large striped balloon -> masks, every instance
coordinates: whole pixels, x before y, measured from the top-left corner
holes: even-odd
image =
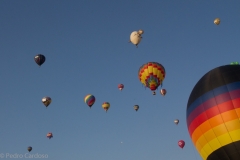
[[[165,77],[165,71],[164,67],[160,64],[156,62],[149,62],[141,66],[138,72],[139,79],[145,86],[149,88],[153,91],[154,91],[159,87],[157,86],[161,85]]]
[[[227,65],[225,66],[221,66],[210,71],[203,76],[198,82],[193,89],[188,101],[187,110],[187,124],[190,136],[195,146],[200,154],[204,160],[240,160],[240,65]]]
[[[85,96],[84,101],[87,105],[91,108],[91,107],[95,102],[95,97],[93,95],[89,94]]]

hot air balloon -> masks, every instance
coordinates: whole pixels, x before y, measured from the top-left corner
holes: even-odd
[[[110,103],[109,102],[105,102],[102,104],[102,108],[107,112],[110,107]]]
[[[138,111],[139,107],[139,105],[134,105],[134,110],[137,111]]]
[[[119,84],[118,87],[120,91],[124,88],[124,85],[123,84]]]
[[[47,138],[51,139],[52,137],[53,139],[53,135],[50,131],[48,134],[47,132]]]
[[[47,108],[49,106],[52,101],[50,97],[44,97],[42,98],[42,102]]]
[[[230,65],[239,65],[239,62],[231,62]]]
[[[89,94],[85,96],[84,101],[87,105],[91,108],[91,107],[95,102],[95,97],[93,95]]]
[[[161,95],[165,96],[166,92],[167,92],[166,89],[161,89],[160,91]]]
[[[181,149],[182,148],[185,146],[185,142],[183,140],[179,140],[181,141],[178,141],[178,145]]]
[[[44,63],[46,59],[44,55],[40,54],[37,54],[34,58],[35,62],[40,66]]]
[[[27,149],[30,153],[31,152],[32,148],[30,145]]]
[[[240,160],[240,121],[239,123],[240,115],[240,65],[224,65],[226,66],[221,66],[214,69],[205,74],[197,83],[194,87],[189,97],[187,107],[186,114],[188,130],[193,143],[200,154],[204,160]]]
[[[165,77],[165,68],[160,64],[156,62],[149,62],[141,66],[138,72],[138,75],[139,79],[144,86],[149,88],[153,91],[153,95],[157,94],[155,92],[155,90],[160,86],[158,85],[162,85],[162,83]]]
[[[137,47],[139,46],[137,45],[141,42],[142,36],[141,35],[143,34],[143,30],[138,30],[140,31],[133,31],[130,36],[130,41],[128,42],[130,42],[136,46]]]
[[[214,20],[214,24],[219,25],[220,23],[220,18],[217,18]]]
[[[177,126],[179,122],[179,120],[177,119],[175,119],[174,122]]]

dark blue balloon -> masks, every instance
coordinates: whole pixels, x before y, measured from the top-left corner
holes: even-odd
[[[34,59],[36,63],[40,66],[44,63],[46,59],[44,55],[39,54],[35,56]]]

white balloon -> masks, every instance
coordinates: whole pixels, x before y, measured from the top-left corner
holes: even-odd
[[[137,31],[133,31],[130,36],[130,42],[137,46],[141,41],[142,37],[141,36]]]

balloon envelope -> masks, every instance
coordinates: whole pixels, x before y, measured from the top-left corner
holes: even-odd
[[[139,105],[134,105],[134,110],[137,111],[138,111],[139,107]]]
[[[49,97],[44,97],[42,98],[42,102],[47,108],[49,106],[52,101],[53,100]]]
[[[54,135],[50,132],[48,133],[47,134],[47,138],[51,139],[53,136]]]
[[[160,64],[156,62],[148,62],[140,67],[138,72],[138,76],[140,81],[144,86],[149,88],[153,91],[155,91],[162,83],[165,77],[165,68]]]
[[[185,146],[185,142],[183,140],[179,140],[181,141],[178,141],[178,144],[180,148],[183,148]]]
[[[179,122],[178,118],[177,120],[176,118],[174,121],[175,124],[178,124]]]
[[[31,152],[32,148],[30,145],[27,149],[30,153]]]
[[[130,42],[137,46],[141,41],[141,37],[142,38],[140,34],[136,31],[133,31],[130,36]]]
[[[85,96],[84,101],[90,108],[93,104],[94,104],[96,99],[95,98],[93,95],[89,94]]]
[[[102,108],[107,112],[107,111],[110,107],[110,103],[109,102],[105,102],[102,104]]]
[[[118,86],[119,90],[121,90],[125,87],[124,86],[123,84],[119,84]]]
[[[240,121],[239,123],[240,115],[240,65],[227,65],[225,66],[221,66],[214,69],[205,74],[197,83],[193,89],[190,95],[187,106],[187,124],[189,133],[194,145],[204,160],[240,160]]]
[[[44,55],[40,54],[39,54],[35,56],[34,59],[36,63],[40,66],[44,63],[46,59]]]
[[[161,95],[165,96],[167,91],[165,90],[167,89],[161,89],[160,91]]]
[[[220,18],[217,18],[214,20],[214,24],[219,25],[220,23]]]

